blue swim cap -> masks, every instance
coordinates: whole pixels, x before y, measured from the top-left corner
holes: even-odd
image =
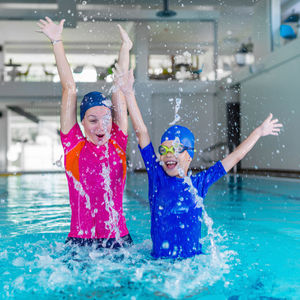
[[[162,143],[167,140],[175,140],[176,137],[178,137],[182,145],[193,149],[193,150],[187,150],[187,151],[192,159],[194,155],[194,137],[194,136],[192,132],[187,128],[183,126],[178,125],[174,125],[174,126],[169,127],[162,136],[161,140],[161,144]]]
[[[90,108],[97,106],[104,106],[110,109],[111,109],[111,104],[110,100],[107,100],[103,94],[99,92],[95,91],[87,94],[83,97],[80,107],[80,115],[81,121],[82,121],[85,115],[86,111]]]

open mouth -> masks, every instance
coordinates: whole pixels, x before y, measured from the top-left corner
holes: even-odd
[[[105,134],[104,133],[102,134],[96,134],[96,135],[98,138],[100,140],[104,138]]]
[[[165,164],[167,169],[171,170],[175,168],[177,166],[177,162],[175,161],[166,161]]]

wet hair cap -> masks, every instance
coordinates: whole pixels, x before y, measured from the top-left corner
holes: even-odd
[[[161,144],[162,143],[167,140],[175,140],[177,136],[178,137],[182,145],[193,149],[193,150],[187,150],[187,151],[192,159],[194,155],[194,137],[194,136],[192,132],[186,127],[178,125],[174,125],[174,126],[169,127],[162,136],[161,140]]]
[[[105,96],[100,92],[95,91],[89,93],[84,96],[81,102],[80,109],[80,117],[81,121],[82,121],[84,117],[87,110],[93,107],[98,106],[104,106],[110,109],[111,109],[111,101],[105,98]]]

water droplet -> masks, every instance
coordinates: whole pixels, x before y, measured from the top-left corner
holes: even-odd
[[[169,248],[169,244],[168,241],[164,241],[162,245],[163,250],[164,249],[168,249]]]

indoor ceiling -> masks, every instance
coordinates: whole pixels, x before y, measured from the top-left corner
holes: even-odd
[[[51,48],[43,35],[35,32],[37,28],[36,23],[39,18],[37,14],[45,9],[52,11],[58,10],[59,6],[63,5],[65,9],[72,6],[73,0],[44,0],[36,1],[30,0],[8,1],[0,0],[0,42],[5,43],[9,47],[14,47],[19,49],[31,47],[33,54],[40,47],[46,47],[50,54]],[[214,11],[218,12],[218,42],[220,54],[230,53],[251,35],[252,27],[253,5],[259,1],[253,0],[181,0],[174,1],[170,0],[169,7],[177,12],[184,11]],[[73,28],[64,28],[64,40],[68,43],[67,50],[77,47],[79,43],[89,50],[95,47],[114,50],[119,47],[119,34],[115,22],[100,20],[93,22],[89,18],[87,22],[77,21],[76,35]],[[211,24],[198,22],[189,22],[187,16],[187,20],[178,22],[171,22],[171,18],[158,22],[153,19],[148,21],[151,39],[152,43],[167,42],[174,43],[178,42],[189,43],[213,42]],[[96,13],[107,8],[123,10],[153,10],[158,11],[162,9],[163,0],[88,0],[86,1],[77,1],[77,11],[92,10]],[[40,105],[34,103],[21,107],[27,112],[39,117],[58,116],[59,110],[57,103]],[[134,40],[135,20],[122,20],[123,26]],[[135,11],[136,17],[139,21],[139,12]]]
[[[259,1],[253,0],[184,0],[186,1],[179,0],[175,1],[169,1],[170,9],[180,12],[185,11],[192,13],[197,12],[209,13],[211,11],[218,13],[218,32],[217,36],[220,54],[229,54],[252,34],[253,5]],[[74,0],[46,0],[36,1],[30,0],[8,1],[0,0],[0,42],[8,44],[14,44],[19,49],[27,43],[34,45],[38,48],[38,44],[42,45],[45,41],[45,37],[35,32],[37,20],[49,12],[59,11],[58,7],[63,7],[62,10],[66,10],[70,6],[74,5]],[[105,19],[99,19],[95,22],[91,19],[87,18],[86,23],[80,19],[75,21],[77,27],[74,35],[74,28],[64,28],[64,40],[70,43],[70,47],[75,43],[81,43],[87,47],[91,47],[102,44],[104,49],[109,45],[114,49],[119,47],[119,35],[114,24]],[[111,18],[114,19],[114,9],[118,10],[118,14],[123,14],[122,23],[133,39],[134,37],[134,19],[126,22],[126,11],[134,11],[133,15],[139,20],[139,9],[145,11],[157,11],[162,9],[163,4],[163,0],[154,0],[150,1],[146,0],[89,0],[87,1],[77,1],[77,13],[81,12],[81,18],[87,10],[92,11],[97,15],[97,13],[106,9],[111,9]],[[152,37],[156,42],[170,40],[170,42],[178,41],[199,43],[207,41],[212,43],[210,31],[203,28],[199,24],[194,26],[195,22],[187,24],[189,16],[187,13],[186,20],[181,21],[180,30],[176,30],[177,24],[170,18],[158,19],[161,29],[161,35],[156,35],[157,29],[154,25],[150,29]],[[71,15],[66,12],[67,16]],[[153,19],[152,23],[157,20]]]
[[[260,0],[199,0],[170,0],[169,3],[170,8],[175,7],[205,6],[207,5],[212,6],[218,6],[222,5],[233,6],[241,6],[241,1],[243,6],[252,6]],[[96,4],[105,5],[126,5],[133,6],[138,5],[143,8],[147,8],[149,7],[154,8],[158,8],[162,7],[163,0],[85,0],[87,1],[81,0],[77,0],[76,3],[79,4],[86,1],[87,5],[98,5]],[[39,4],[54,4],[60,1],[58,0],[12,0],[10,1],[0,0],[0,3],[4,3],[13,4],[11,3],[20,4],[30,4],[34,3]]]

